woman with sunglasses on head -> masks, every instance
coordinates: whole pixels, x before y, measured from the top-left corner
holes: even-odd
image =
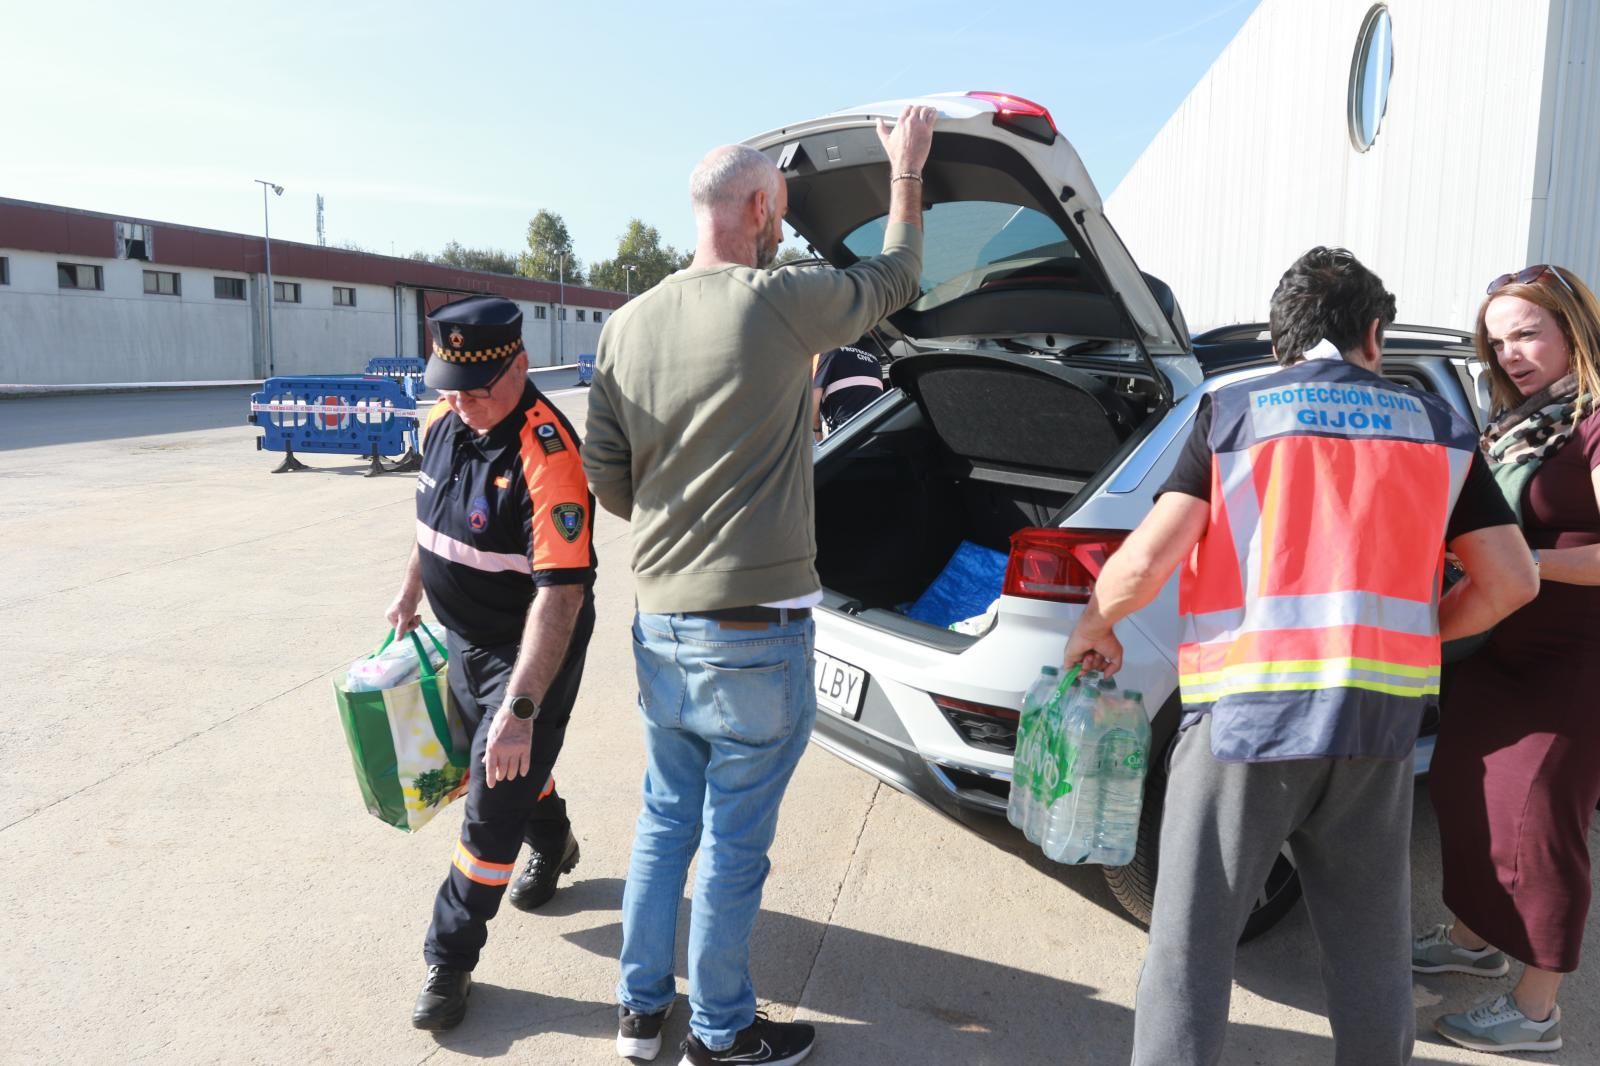
[[[1515,989],[1467,1012],[1438,1019],[1437,1032],[1457,1044],[1483,1051],[1554,1051],[1562,1045],[1557,995],[1564,974],[1576,970],[1590,902],[1592,875],[1586,837],[1600,799],[1600,716],[1594,704],[1600,688],[1600,412],[1600,303],[1586,285],[1563,268],[1541,265],[1494,279],[1477,317],[1475,347],[1488,372],[1494,416],[1483,442],[1493,471],[1521,523],[1542,578],[1538,598],[1500,623],[1479,652],[1444,674],[1440,731],[1429,783],[1441,835],[1444,901],[1457,920],[1417,936],[1412,953],[1414,971],[1500,977],[1509,971],[1508,955],[1526,964]]]

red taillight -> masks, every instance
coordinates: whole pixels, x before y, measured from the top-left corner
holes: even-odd
[[[1025,528],[1012,535],[1010,556],[1003,587],[1004,595],[1072,603],[1087,603],[1106,560],[1126,539],[1128,531],[1095,529]]]
[[[1016,709],[974,702],[933,694],[932,698],[934,703],[943,710],[979,715],[1009,721],[1013,723],[1018,722],[1020,715]]]
[[[997,109],[995,122],[1045,143],[1053,142],[1057,133],[1057,128],[1048,110],[1041,105],[1029,100],[1006,93],[991,91],[973,91],[966,94],[969,98],[985,100],[995,105]]]

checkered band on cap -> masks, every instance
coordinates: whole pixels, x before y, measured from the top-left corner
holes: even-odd
[[[513,342],[495,347],[474,351],[459,350],[442,346],[435,342],[432,348],[432,356],[448,363],[466,364],[493,361],[513,357],[524,350],[524,344],[520,338]]]

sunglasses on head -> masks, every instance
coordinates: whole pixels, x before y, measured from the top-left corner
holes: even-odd
[[[1528,285],[1536,283],[1548,275],[1554,277],[1571,293],[1575,296],[1570,285],[1557,269],[1547,264],[1536,264],[1514,273],[1503,274],[1491,281],[1486,289],[1486,294],[1492,295],[1512,283]]]

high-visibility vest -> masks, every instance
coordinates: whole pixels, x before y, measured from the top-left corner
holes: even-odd
[[[1245,761],[1348,756],[1399,758],[1411,753],[1422,713],[1438,694],[1441,659],[1437,614],[1446,527],[1477,447],[1476,431],[1440,399],[1396,385],[1343,360],[1317,359],[1213,394],[1209,444],[1213,455],[1209,527],[1181,573],[1179,674],[1187,721],[1211,714],[1213,752],[1220,760]]]

